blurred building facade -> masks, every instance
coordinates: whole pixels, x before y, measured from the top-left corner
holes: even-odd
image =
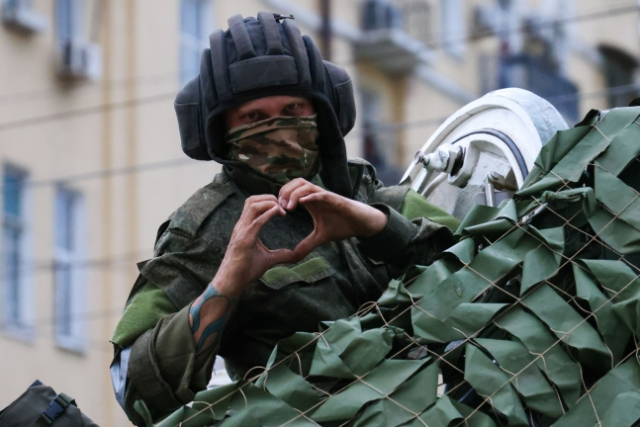
[[[0,280],[0,408],[10,403],[36,378],[77,398],[79,406],[102,426],[128,425],[125,417],[114,398],[108,369],[112,355],[109,340],[137,273],[135,263],[151,257],[157,226],[199,187],[206,185],[220,168],[216,164],[189,160],[181,152],[172,101],[180,85],[198,73],[200,54],[213,28],[226,28],[226,19],[235,13],[253,17],[260,9],[294,15],[302,32],[313,36],[328,58],[347,69],[354,81],[358,105],[358,125],[347,138],[349,156],[363,156],[375,164],[387,185],[396,182],[414,154],[447,116],[487,91],[510,86],[526,88],[550,100],[572,124],[590,109],[627,105],[638,94],[639,21],[638,2],[611,0],[574,1],[566,0],[180,0],[3,0],[0,38],[0,152],[2,180],[2,215]]]

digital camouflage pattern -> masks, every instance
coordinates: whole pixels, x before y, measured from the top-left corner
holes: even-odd
[[[319,163],[319,148],[317,144],[319,136],[315,115],[307,117],[288,117],[280,116],[233,128],[226,134],[226,141],[229,145],[228,157],[246,164],[254,170],[277,183],[284,184],[295,178],[308,178],[314,175],[317,171]]]

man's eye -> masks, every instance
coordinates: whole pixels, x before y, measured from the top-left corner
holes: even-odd
[[[296,104],[291,104],[285,107],[283,111],[284,116],[285,115],[296,115],[301,109],[301,107],[299,103],[294,103]]]
[[[260,116],[259,114],[255,112],[250,112],[252,113],[247,113],[244,117],[245,121],[251,123],[251,122],[255,122],[260,120]]]

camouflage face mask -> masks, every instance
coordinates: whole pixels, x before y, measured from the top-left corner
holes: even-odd
[[[316,115],[306,117],[274,117],[250,124],[238,126],[230,130],[226,135],[225,139],[229,146],[228,157],[246,164],[259,173],[280,184],[285,184],[295,178],[310,178],[317,172],[319,162],[318,158],[319,150],[317,143],[319,135],[316,122]]]

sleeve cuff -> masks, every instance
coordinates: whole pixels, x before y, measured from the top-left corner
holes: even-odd
[[[155,328],[148,331],[135,341],[133,346],[130,360],[136,363],[131,363],[129,367],[130,376],[144,400],[158,400],[164,403],[157,406],[156,410],[161,410],[162,406],[169,403],[178,404],[187,402],[193,398],[193,393],[183,386],[183,375],[190,376],[193,369],[193,360],[195,356],[195,348],[192,335],[189,326],[188,316],[190,304],[176,313],[166,316],[158,322]]]
[[[169,359],[178,358],[187,355],[195,354],[195,346],[189,320],[189,316],[191,305],[190,303],[180,310],[168,321],[163,318],[155,343],[155,348],[160,348],[164,358]]]
[[[156,330],[152,329],[147,331],[136,340],[131,349],[128,373],[128,384],[125,393],[125,409],[131,419],[137,419],[141,417],[133,407],[134,401],[130,398],[131,388],[135,388],[134,399],[142,398],[148,411],[156,418],[170,410],[179,407],[181,402],[177,400],[170,387],[161,375],[153,349],[153,341],[156,335]]]
[[[371,237],[362,238],[358,238],[358,247],[365,256],[377,261],[385,261],[397,255],[402,249],[408,245],[418,232],[418,226],[410,221],[395,210],[384,204],[375,204],[369,205],[383,212],[388,217],[388,222],[385,228],[379,233]]]

